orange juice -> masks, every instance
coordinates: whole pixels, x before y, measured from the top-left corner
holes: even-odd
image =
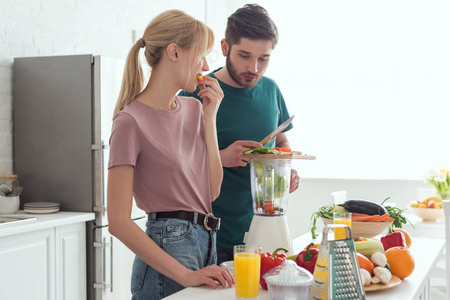
[[[336,240],[339,239],[345,239],[346,237],[345,228],[335,228],[334,231],[334,236]],[[343,224],[349,226],[351,229],[351,218],[335,218],[334,220],[334,224]]]
[[[259,293],[260,266],[260,255],[256,253],[236,253],[234,256],[235,285],[236,292],[236,296],[240,298],[254,298],[258,297]]]

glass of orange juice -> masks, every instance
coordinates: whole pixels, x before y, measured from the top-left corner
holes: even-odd
[[[342,224],[346,225],[351,228],[351,221],[352,215],[350,212],[344,211],[337,211],[333,213],[333,223],[336,224]],[[346,235],[345,228],[340,227],[342,228],[334,228],[334,236],[336,240],[341,239],[346,239]]]
[[[236,245],[234,248],[234,263],[235,281],[236,299],[258,299],[259,291],[261,251],[261,247],[245,245]]]

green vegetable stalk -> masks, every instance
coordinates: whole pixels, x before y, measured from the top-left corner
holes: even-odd
[[[270,167],[270,168],[274,168],[274,196],[275,198],[279,198],[284,195],[286,191],[288,186],[288,182],[286,181],[285,177],[280,175],[279,171],[271,165],[270,164],[266,164],[255,161],[253,161],[253,165],[258,177],[258,185],[263,186],[264,184],[264,169]],[[271,188],[270,185],[269,187],[265,187],[267,188]],[[256,200],[259,201],[258,197]],[[258,196],[262,196],[260,195],[255,195]]]
[[[393,233],[393,229],[396,228],[402,228],[402,224],[410,223],[414,229],[414,225],[406,218],[402,215],[403,211],[405,211],[397,207],[388,206],[384,206],[390,215],[391,218],[395,219],[391,225],[390,224],[389,231],[388,229],[389,234]],[[391,197],[387,197],[381,204],[382,205]]]
[[[316,230],[317,230],[316,223],[318,219],[322,217],[325,218],[329,219],[333,219],[333,212],[336,206],[335,204],[330,204],[320,207],[315,211],[311,217],[312,224],[311,231],[312,237],[313,239],[317,237]]]

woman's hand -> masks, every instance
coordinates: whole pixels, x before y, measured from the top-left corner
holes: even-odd
[[[234,278],[229,270],[216,265],[210,265],[206,267],[196,271],[190,271],[186,277],[186,281],[182,281],[182,285],[186,287],[195,286],[199,286],[205,284],[217,289],[219,283],[224,287],[230,287],[234,285]]]
[[[205,116],[211,116],[209,115],[215,116],[219,107],[220,103],[224,96],[223,92],[217,80],[208,76],[202,76],[203,80],[199,81],[199,85],[201,89],[197,95],[203,99],[203,109]]]

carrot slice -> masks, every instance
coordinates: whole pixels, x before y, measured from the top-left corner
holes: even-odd
[[[382,222],[387,218],[389,218],[390,214],[388,213],[385,214],[380,216],[380,219],[377,221]]]
[[[374,215],[370,216],[367,220],[369,222],[378,222],[378,220],[380,217],[380,215]]]
[[[370,216],[366,214],[353,212],[352,215],[352,217],[365,216]]]

